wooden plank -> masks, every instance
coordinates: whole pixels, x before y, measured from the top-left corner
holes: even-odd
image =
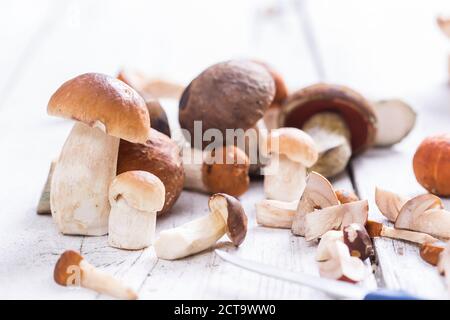
[[[435,15],[450,9],[448,2],[442,1],[430,3],[424,6],[417,2],[405,1],[379,1],[370,3],[355,1],[345,1],[345,5],[329,1],[310,1],[308,5],[318,43],[325,67],[327,81],[349,85],[373,98],[396,96],[403,97],[415,107],[418,113],[418,123],[412,134],[400,144],[388,149],[374,149],[355,159],[352,164],[357,189],[361,197],[369,199],[371,219],[383,220],[374,203],[374,188],[378,186],[409,196],[425,192],[415,180],[412,168],[412,156],[419,143],[426,135],[442,131],[448,131],[450,103],[448,89],[444,83],[446,75],[444,42],[435,26]],[[427,297],[438,298],[447,297],[443,281],[435,269],[420,259],[417,246],[399,241],[378,238],[375,243],[380,268],[376,271],[381,286],[404,290]]]

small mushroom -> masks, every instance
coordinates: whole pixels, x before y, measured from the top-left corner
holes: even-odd
[[[328,251],[333,247],[329,246],[329,243],[337,241],[341,241],[342,243],[344,240],[343,230],[328,230],[320,239],[320,240],[316,253],[316,261],[321,262],[321,261],[325,261],[331,259],[332,254]]]
[[[307,134],[300,130],[295,128],[282,128],[272,130],[267,137],[267,149],[262,152],[268,155],[269,161],[264,170],[264,191],[267,198],[282,201],[294,201],[299,199],[305,187],[306,181],[306,169],[311,166],[317,161],[318,155],[314,142]]]
[[[441,134],[426,138],[420,145],[414,155],[413,162],[414,173],[418,182],[429,192],[439,196],[450,197],[450,134]]]
[[[308,175],[305,188],[298,205],[297,210],[292,223],[292,230],[293,234],[303,236],[305,235],[305,218],[308,213],[328,207],[332,206],[339,205],[339,201],[335,192],[330,182],[324,177],[316,172],[313,171]]]
[[[236,197],[241,195],[248,190],[250,181],[249,176],[249,160],[244,151],[234,146],[227,146],[209,151],[192,148],[184,148],[182,158],[185,175],[184,188],[211,194],[216,193],[226,193]]]
[[[318,262],[319,266],[319,272],[321,277],[355,283],[363,281],[367,274],[363,261],[358,258],[350,255],[348,247],[342,241],[331,241],[327,244],[330,257],[328,260],[322,262]]]
[[[121,282],[112,276],[95,268],[94,266],[89,263],[77,252],[70,250],[63,253],[59,258],[54,269],[54,279],[56,283],[62,286],[79,286],[90,289],[102,294],[106,294],[119,299],[123,299],[134,300],[138,298],[137,293],[132,289],[126,286]]]
[[[328,231],[331,230],[341,229],[348,225],[355,223],[365,225],[368,217],[368,201],[366,200],[357,201],[333,206],[314,211],[306,214],[305,219],[305,238],[308,242],[318,238]]]
[[[341,204],[343,204],[357,201],[361,200],[359,198],[354,192],[346,190],[340,189],[339,190],[335,190],[335,192],[336,196]]]
[[[378,222],[372,221],[367,221],[366,226],[368,233],[371,238],[380,237],[385,237],[393,239],[398,239],[420,244],[429,243],[433,243],[439,241],[439,240],[433,237],[428,234],[420,232],[406,230],[402,230],[390,227]]]
[[[290,95],[287,99],[280,114],[279,123],[281,127],[294,127],[305,130],[315,141],[319,150],[319,159],[312,169],[328,177],[334,176],[344,170],[352,154],[356,155],[374,144],[376,132],[376,116],[372,104],[356,92],[346,87],[321,83],[304,88]]]
[[[131,142],[144,144],[149,140],[150,132],[150,118],[144,99],[133,89],[118,79],[101,74],[93,73],[87,73],[74,78],[64,83],[52,96],[48,104],[48,114],[56,116],[76,120],[75,124],[63,147],[52,177],[50,200],[52,215],[60,231],[65,234],[96,235],[103,235],[107,233],[109,212],[108,191],[109,185],[116,174],[116,167],[120,138]]]
[[[402,207],[408,200],[408,199],[401,196],[395,193],[376,187],[375,194],[375,201],[378,208],[383,215],[391,222],[395,222],[400,211]]]
[[[403,206],[395,222],[395,228],[423,232],[436,237],[450,239],[450,212],[443,209],[443,204],[439,198],[431,194],[424,194],[411,199]]]
[[[117,166],[117,174],[135,170],[141,170],[146,171],[155,175],[163,182],[166,192],[164,206],[162,210],[158,212],[158,216],[163,215],[169,212],[179,197],[183,189],[184,183],[184,171],[180,153],[180,149],[175,142],[165,135],[151,128],[151,135],[147,144],[137,144],[122,140],[120,142]]]
[[[211,196],[209,203],[210,214],[172,229],[161,231],[159,238],[155,241],[154,246],[157,257],[166,260],[174,260],[189,256],[213,247],[220,238],[226,233],[234,245],[238,246],[244,241],[247,230],[247,217],[239,201],[235,198],[226,194],[220,193]]]
[[[343,239],[345,243],[349,249],[351,256],[359,258],[363,261],[370,257],[374,255],[374,250],[372,242],[367,231],[363,225],[357,223],[353,223],[348,225],[343,228]]]
[[[109,191],[109,199],[111,206],[111,211],[109,219],[109,225],[108,242],[111,246],[123,249],[135,250],[145,248],[152,244],[154,238],[156,222],[157,212],[163,208],[165,199],[165,189],[164,185],[158,177],[145,171],[129,171],[118,175],[112,182]]]
[[[375,140],[375,146],[384,147],[390,146],[399,142],[409,134],[414,127],[416,120],[416,113],[408,104],[401,100],[397,99],[392,99],[390,100],[381,100],[373,103],[374,109],[377,119],[377,130]]]
[[[425,243],[421,245],[420,250],[420,255],[423,260],[430,264],[434,266],[437,266],[439,261],[440,254],[444,251],[445,247],[443,246],[437,245],[433,243]]]
[[[287,202],[283,201],[273,200],[268,199],[264,199],[256,204],[256,220],[258,224],[268,227],[278,228],[282,228],[291,229],[294,216],[298,205],[298,201]]]

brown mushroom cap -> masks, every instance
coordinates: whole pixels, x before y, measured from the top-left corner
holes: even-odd
[[[202,121],[202,134],[209,129],[219,129],[225,138],[227,129],[248,129],[254,126],[258,120],[262,118],[265,112],[272,102],[275,94],[275,85],[272,77],[265,67],[257,63],[247,60],[233,60],[216,64],[206,69],[190,83],[183,93],[179,105],[179,121],[182,128],[189,131],[192,141],[194,137],[194,121]],[[209,144],[204,142],[203,147]]]
[[[128,171],[139,170],[143,170],[151,173],[155,175],[162,181],[165,186],[166,191],[165,198],[165,203],[163,209],[157,213],[160,215],[166,214],[174,205],[182,191],[184,183],[184,171],[179,148],[176,143],[167,136],[151,128],[151,135],[150,139],[146,145],[136,144],[121,140],[119,148],[119,153],[117,167],[117,175]]]
[[[376,117],[373,109],[370,103],[362,96],[351,89],[344,86],[319,83],[302,89],[292,94],[286,101],[280,114],[279,122],[281,127],[296,127],[301,129],[307,120],[319,112],[334,112],[339,114],[345,121],[351,133],[351,143],[354,154],[361,152],[371,146],[374,142],[376,130]]]
[[[434,266],[437,266],[439,261],[439,257],[442,252],[446,249],[442,246],[437,245],[429,243],[426,243],[420,246],[420,255],[423,260],[430,264]]]
[[[272,108],[277,108],[281,107],[281,105],[287,97],[288,95],[288,90],[283,78],[279,72],[275,70],[272,66],[262,61],[255,60],[251,60],[265,67],[273,78],[275,85],[275,95],[272,104],[269,106]]]
[[[84,259],[78,252],[71,250],[67,250],[60,256],[55,266],[54,271],[54,279],[57,284],[64,286],[71,285],[71,283],[68,283],[69,277],[73,276],[75,270],[71,270],[71,268],[75,267],[80,265],[80,262]],[[79,270],[81,276],[82,270]]]
[[[244,210],[240,202],[235,198],[229,195],[222,193],[216,193],[210,197],[209,202],[209,207],[212,212],[217,212],[221,214],[225,221],[227,225],[227,234],[228,236],[235,246],[239,246],[244,240],[247,232],[247,226],[248,220]]]
[[[48,114],[79,121],[91,126],[95,126],[101,123],[105,128],[107,134],[133,142],[138,143],[144,143],[149,139],[150,131],[150,117],[144,100],[135,90],[123,82],[115,78],[103,74],[95,73],[87,73],[76,77],[64,83],[52,96],[48,104]]]
[[[374,250],[373,245],[368,233],[365,228],[361,224],[353,223],[343,228],[343,239],[345,243],[349,249],[351,256],[357,257],[364,261],[368,258],[374,255]]]
[[[169,124],[167,115],[165,111],[162,107],[158,100],[153,98],[146,99],[146,104],[150,115],[151,123],[151,127],[159,132],[163,133],[169,137],[171,137],[171,132]]]
[[[249,160],[244,151],[234,146],[225,146],[214,150],[206,156],[202,168],[202,176],[203,182],[207,188],[212,193],[225,193],[234,196],[240,196],[248,190],[250,181],[249,176]],[[220,159],[214,163],[213,159]]]

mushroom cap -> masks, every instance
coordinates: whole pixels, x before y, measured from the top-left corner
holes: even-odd
[[[363,261],[370,257],[374,255],[374,250],[372,242],[368,233],[364,226],[357,223],[353,223],[348,225],[343,228],[343,239],[345,243],[349,249],[350,255],[359,258]]]
[[[145,143],[149,139],[150,131],[150,117],[144,100],[135,90],[123,82],[117,79],[103,74],[95,73],[86,73],[65,82],[52,96],[48,104],[48,114],[79,121],[93,127],[99,127],[105,130],[107,134],[133,142],[138,143]]]
[[[439,261],[440,254],[446,249],[442,246],[437,245],[430,243],[426,243],[420,246],[420,255],[423,260],[430,264],[434,266],[437,266]]]
[[[205,156],[202,168],[202,176],[203,182],[207,188],[212,193],[225,193],[234,196],[240,196],[248,190],[250,181],[249,176],[249,171],[250,165],[249,160],[245,152],[234,146],[230,145],[219,148],[213,150]]]
[[[235,246],[239,246],[244,240],[247,232],[247,226],[248,220],[244,210],[240,202],[235,198],[227,194],[221,193],[216,193],[210,197],[209,202],[209,207],[211,212],[218,213],[222,216],[227,226],[227,234],[228,236]]]
[[[427,138],[421,143],[416,152],[413,159],[413,166],[415,175],[417,180],[425,189],[434,194],[446,197],[450,197],[450,134],[439,134]]]
[[[344,119],[351,133],[351,142],[353,154],[364,151],[374,143],[376,131],[376,117],[372,106],[363,96],[351,89],[344,86],[319,83],[297,91],[288,97],[280,113],[279,123],[281,127],[293,127],[302,128],[306,121],[314,115],[320,112],[336,112]]]
[[[163,133],[169,137],[171,137],[171,132],[169,124],[167,115],[165,111],[159,102],[156,98],[147,98],[146,103],[149,113],[151,121],[151,127],[159,132]]]
[[[276,70],[270,65],[265,62],[257,60],[251,60],[265,67],[273,78],[275,85],[275,95],[272,103],[270,106],[272,109],[273,107],[277,108],[281,107],[281,105],[287,97],[288,95],[288,90],[284,80],[280,73]]]
[[[311,167],[318,160],[318,151],[313,139],[306,133],[300,129],[287,127],[271,130],[267,138],[267,154],[282,154],[288,157],[291,161],[298,162],[307,167]]]
[[[165,189],[164,185],[158,177],[146,171],[129,171],[119,174],[111,183],[109,190],[109,200],[112,205],[121,198],[125,200],[129,206],[141,211],[152,212],[159,211],[163,208],[165,200]]]
[[[69,281],[69,277],[73,276],[75,270],[71,270],[69,269],[80,265],[80,262],[84,259],[78,252],[71,250],[67,250],[60,256],[55,266],[54,271],[54,281],[60,285],[65,286],[70,285]],[[80,271],[80,275],[82,271],[80,268],[79,273]]]
[[[179,197],[183,189],[184,181],[184,171],[182,161],[180,154],[180,149],[176,143],[166,135],[159,132],[151,128],[151,135],[147,145],[136,144],[123,140],[120,141],[119,152],[117,166],[117,174],[135,170],[141,170],[146,171],[155,175],[162,181],[165,187],[165,201],[164,206],[158,215],[162,215],[168,213]]]
[[[275,94],[275,86],[274,81],[266,67],[249,60],[232,60],[219,63],[209,67],[193,80],[184,91],[179,102],[179,121],[182,128],[188,130],[191,136],[191,146],[194,139],[194,121],[202,121],[202,134],[209,129],[219,129],[225,138],[227,129],[248,129],[254,126],[258,120],[262,118],[265,112],[272,102]],[[209,144],[204,142],[203,147]]]

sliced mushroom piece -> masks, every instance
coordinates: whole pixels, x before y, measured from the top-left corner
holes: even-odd
[[[408,199],[397,194],[380,188],[376,187],[375,192],[375,201],[378,208],[383,215],[391,222],[395,222],[400,211],[403,206],[408,200]]]
[[[361,200],[359,201],[327,207],[313,212],[307,213],[305,219],[305,238],[307,241],[311,241],[320,237],[328,231],[331,230],[341,229],[348,225],[355,223],[365,225],[368,217],[368,200]]]
[[[111,211],[109,219],[109,224],[108,241],[109,245],[117,248],[133,250],[141,249],[150,246],[153,241],[155,232],[157,212],[163,208],[165,200],[165,189],[164,185],[158,177],[146,171],[129,171],[118,175],[113,181],[109,189],[109,199],[111,206]]]
[[[225,193],[236,197],[241,195],[248,190],[250,181],[249,176],[249,160],[244,151],[234,146],[227,146],[214,149],[210,152],[192,148],[184,148],[182,158],[185,175],[184,188],[211,194],[216,193]]]
[[[339,241],[343,242],[344,240],[343,230],[330,230],[325,233],[320,239],[319,245],[318,245],[316,253],[316,261],[325,261],[331,259],[332,255],[329,251],[330,248],[332,248],[329,244],[329,243],[337,241]]]
[[[342,241],[332,241],[327,244],[329,254],[332,256],[327,261],[319,262],[319,272],[321,277],[355,283],[359,282],[365,279],[367,275],[367,272],[364,263],[359,258],[353,257],[350,255],[348,247]]]
[[[349,249],[351,256],[359,258],[363,261],[372,256],[374,256],[374,250],[372,242],[368,233],[364,226],[357,223],[353,223],[348,225],[343,228],[343,234],[344,242]]]
[[[354,192],[342,189],[338,189],[340,190],[335,190],[335,192],[336,196],[341,204],[343,204],[357,201],[361,200],[359,198]]]
[[[423,260],[430,264],[434,266],[437,266],[439,261],[440,254],[444,251],[445,247],[443,246],[438,245],[434,243],[425,243],[421,245],[420,250],[420,255]]]
[[[305,215],[314,211],[314,210],[328,207],[338,205],[339,201],[331,184],[326,178],[314,171],[308,175],[305,188],[298,205],[297,210],[292,223],[292,230],[293,234],[303,236],[305,235]]]
[[[306,169],[311,166],[317,161],[318,155],[314,142],[305,132],[295,128],[281,128],[272,130],[269,134],[267,140],[267,149],[262,152],[266,152],[269,158],[269,162],[264,169],[264,191],[267,198],[282,201],[294,201],[299,199],[304,190],[306,182]]]
[[[119,299],[123,299],[134,300],[138,298],[137,293],[132,289],[126,286],[121,282],[112,276],[95,268],[94,266],[89,263],[77,252],[70,250],[63,253],[59,258],[54,269],[54,279],[57,284],[64,286],[79,286],[90,289],[102,294],[106,294]]]
[[[212,195],[209,201],[210,214],[206,216],[172,229],[162,231],[154,244],[157,257],[166,260],[173,260],[178,259],[198,253],[214,246],[219,239],[226,233],[234,245],[238,246],[244,241],[247,230],[247,217],[239,201],[234,197],[220,193]]]
[[[395,228],[410,230],[427,233],[428,234],[440,238],[450,239],[450,212],[443,209],[443,205],[440,198],[431,194],[424,194],[411,199],[403,206],[395,222]]]
[[[131,142],[144,144],[148,141],[150,134],[150,117],[144,100],[136,91],[120,80],[102,74],[88,73],[76,77],[64,83],[52,96],[48,104],[48,114],[70,119],[77,120],[63,147],[53,174],[50,198],[52,215],[57,224],[59,231],[65,234],[96,235],[105,235],[108,230],[108,219],[110,208],[108,197],[109,184],[115,176],[120,138]]]
[[[264,199],[256,204],[256,220],[258,224],[268,227],[278,228],[282,228],[291,229],[294,216],[298,205],[298,201],[287,202],[283,201],[273,200],[268,199]]]
[[[372,221],[367,221],[366,226],[368,233],[371,238],[380,237],[385,237],[393,239],[398,239],[420,244],[429,243],[433,243],[439,241],[439,240],[433,237],[428,234],[420,232],[406,230],[402,230],[390,227],[378,222]]]
[[[381,100],[373,103],[375,113],[377,117],[377,131],[375,139],[375,146],[384,147],[390,146],[399,142],[409,134],[414,127],[416,120],[416,113],[408,104],[401,100],[397,99],[392,99],[390,100]]]

